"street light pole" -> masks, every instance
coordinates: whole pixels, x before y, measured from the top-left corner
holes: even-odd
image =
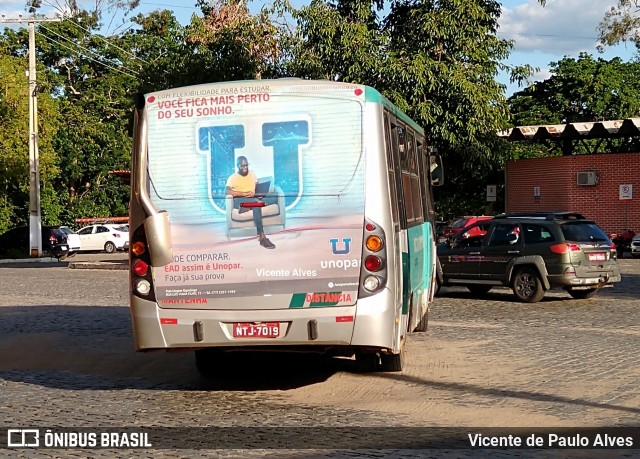
[[[38,137],[37,106],[36,54],[35,39],[35,23],[48,22],[57,22],[62,19],[56,18],[49,19],[32,17],[24,19],[20,17],[16,19],[6,19],[3,15],[1,22],[6,23],[28,24],[29,39],[28,40],[29,48],[28,71],[29,107],[29,188],[30,192],[29,223],[30,233],[29,244],[31,256],[37,257],[42,255],[41,218]]]

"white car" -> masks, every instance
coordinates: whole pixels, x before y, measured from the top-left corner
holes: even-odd
[[[640,258],[640,235],[638,235],[633,238],[630,246],[631,252],[631,256],[634,258]]]
[[[79,235],[67,226],[60,226],[59,228],[66,234],[67,238],[67,243],[69,247],[69,256],[76,252],[80,251],[81,245],[80,239]]]
[[[80,251],[86,251],[103,250],[109,253],[113,253],[117,250],[127,250],[129,247],[129,230],[128,225],[116,224],[98,224],[85,227],[76,232],[80,238]]]

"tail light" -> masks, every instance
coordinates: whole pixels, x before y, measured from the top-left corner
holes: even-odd
[[[387,255],[386,250],[385,235],[383,229],[375,223],[367,219],[364,226],[362,256],[363,260],[361,270],[360,277],[359,298],[368,297],[378,292],[386,285],[387,279],[387,265],[386,261]]]
[[[557,244],[553,245],[550,247],[550,251],[557,254],[563,254],[572,252],[581,251],[581,250],[580,246],[576,244],[566,243],[560,243],[562,244]]]
[[[148,273],[149,265],[144,261],[139,259],[138,258],[133,265],[133,269],[136,275],[140,276],[144,276]]]
[[[116,238],[120,238],[121,236],[121,235],[117,233],[113,233],[113,236]]]

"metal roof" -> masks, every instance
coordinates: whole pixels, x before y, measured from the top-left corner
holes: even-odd
[[[540,140],[547,139],[553,140],[570,139],[595,139],[640,136],[640,118],[629,118],[622,120],[617,120],[593,122],[582,122],[551,125],[525,126],[517,127],[508,130],[498,131],[498,137],[502,138],[509,141]]]

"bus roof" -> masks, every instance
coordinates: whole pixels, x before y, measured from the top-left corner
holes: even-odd
[[[392,114],[399,118],[410,126],[415,130],[424,136],[424,129],[420,126],[405,113],[401,110],[378,91],[374,88],[369,86],[365,86],[366,90],[366,100],[371,102],[380,104],[384,106],[391,111]]]
[[[364,88],[365,101],[382,105],[388,109],[391,113],[413,128],[417,132],[424,135],[424,129],[373,87],[354,83],[343,82],[339,82],[328,80],[307,80],[299,78],[288,77],[288,78],[257,80],[246,80],[217,82],[181,87],[171,88],[164,90],[154,92],[151,94],[168,93],[177,93],[187,95],[196,95],[208,87],[236,85],[251,85],[257,87],[264,85],[269,85],[279,87],[304,86],[310,90],[319,89],[329,86],[349,88]]]

